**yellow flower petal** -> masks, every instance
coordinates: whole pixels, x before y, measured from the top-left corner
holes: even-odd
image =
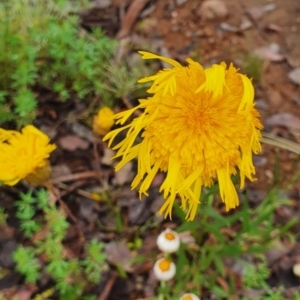
[[[206,69],[205,71],[206,81],[194,92],[198,93],[202,91],[207,92],[213,92],[213,97],[217,97],[223,94],[223,89],[226,84],[225,78],[225,74],[226,64],[217,65],[215,64],[210,68]]]

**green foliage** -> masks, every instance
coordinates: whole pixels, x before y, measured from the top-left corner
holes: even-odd
[[[1,226],[6,226],[7,215],[2,207],[1,209],[0,207],[0,226],[3,225]]]
[[[213,207],[214,197],[219,192],[216,185],[204,192],[198,209],[197,220],[190,222],[184,222],[186,216],[179,206],[175,206],[176,213],[182,221],[182,225],[178,226],[177,232],[190,232],[195,240],[192,246],[183,243],[177,253],[176,266],[177,270],[175,278],[174,285],[168,285],[159,288],[158,294],[163,296],[159,299],[171,299],[171,297],[180,295],[184,291],[193,292],[198,295],[204,290],[209,290],[218,299],[228,299],[237,295],[235,280],[233,274],[228,273],[223,259],[233,258],[236,263],[243,268],[245,274],[243,281],[245,287],[258,288],[263,289],[266,299],[282,299],[282,290],[272,290],[265,281],[268,277],[269,271],[266,264],[262,258],[266,250],[274,246],[274,241],[280,238],[293,239],[287,230],[297,223],[297,219],[292,219],[283,226],[278,226],[274,219],[275,211],[278,206],[290,205],[290,201],[282,198],[277,190],[273,189],[259,205],[253,208],[249,207],[247,196],[243,200],[240,209],[224,216],[219,210]],[[216,281],[221,277],[228,285],[228,290],[221,288]],[[254,261],[254,265],[247,263],[245,259],[250,259]],[[257,260],[261,262],[256,265]]]
[[[16,202],[17,210],[16,215],[20,220],[20,226],[23,231],[24,231],[24,235],[29,238],[33,236],[35,233],[41,229],[41,227],[33,218],[36,213],[36,209],[34,205],[36,201],[36,200],[33,196],[32,198],[32,193],[28,192],[30,193],[24,194],[20,194],[20,200]]]
[[[76,258],[67,258],[63,241],[66,235],[69,224],[66,220],[64,213],[54,205],[49,203],[49,197],[47,191],[41,189],[34,195],[30,192],[20,195],[20,200],[16,202],[17,211],[16,214],[20,221],[20,226],[24,232],[24,236],[28,238],[32,238],[32,245],[28,247],[19,246],[13,255],[16,265],[16,270],[24,276],[26,282],[35,283],[40,277],[42,267],[51,277],[56,282],[55,289],[60,293],[60,299],[69,300],[82,299],[82,295],[89,286],[100,281],[102,272],[107,269],[106,262],[106,256],[103,249],[104,245],[95,239],[86,245],[86,255],[81,261]],[[38,260],[41,254],[44,258],[43,263]],[[35,234],[39,234],[39,238],[33,238]]]
[[[41,266],[38,260],[35,256],[34,250],[31,246],[26,248],[22,246],[19,246],[15,252],[13,253],[13,257],[17,264],[16,266],[16,270],[22,274],[24,275],[26,281],[32,283],[34,283],[39,279],[40,275],[39,269],[40,271]]]
[[[243,64],[243,69],[248,76],[252,78],[254,82],[258,83],[260,82],[264,64],[263,65],[263,60],[255,54],[251,53],[244,57]]]
[[[264,257],[261,257],[261,261],[255,265],[248,263],[244,263],[245,271],[244,280],[244,284],[246,288],[253,288],[260,289],[264,295],[262,300],[283,300],[286,298],[282,294],[285,288],[279,287],[274,289],[270,288],[266,282],[270,272]],[[248,300],[245,296],[242,300]]]
[[[266,261],[262,256],[262,260],[260,263],[256,263],[255,265],[251,263],[244,263],[245,270],[245,274],[243,279],[245,287],[248,288],[260,288],[266,284],[265,280],[269,277],[270,271],[267,265]]]
[[[88,280],[93,283],[97,283],[100,279],[101,273],[106,267],[106,265],[104,264],[106,256],[104,253],[103,249],[104,245],[97,242],[97,240],[93,239],[87,246],[87,251],[88,255],[87,256],[81,263],[83,267]]]
[[[99,30],[89,33],[79,29],[79,19],[77,15],[83,1],[53,0],[46,1],[34,0],[5,0],[0,2],[0,66],[1,70],[0,79],[0,123],[12,120],[16,121],[19,126],[29,123],[35,116],[35,110],[38,105],[34,87],[43,87],[57,92],[62,100],[66,100],[72,95],[82,99],[94,94],[100,94],[104,97],[109,97],[102,84],[107,81],[106,70],[110,65],[109,61],[114,51],[116,43],[108,38]]]

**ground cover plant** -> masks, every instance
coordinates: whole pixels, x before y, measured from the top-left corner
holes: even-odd
[[[208,1],[167,1],[164,6],[158,1],[105,1],[95,3],[61,1],[14,0],[1,2],[1,42],[0,65],[3,71],[0,76],[1,97],[0,102],[0,299],[101,299],[155,300],[262,299],[300,299],[299,268],[299,192],[299,150],[296,117],[286,112],[284,117],[267,119],[262,97],[270,92],[267,87],[269,81],[268,68],[280,68],[250,49],[249,37],[244,29],[231,27],[216,17],[203,16]],[[193,29],[191,48],[175,51],[178,28],[187,28],[186,34],[180,33],[182,44],[188,35],[189,26],[198,26],[199,17],[204,31]],[[165,44],[150,36],[156,19],[164,23],[169,16],[163,30],[171,29],[164,38]],[[226,48],[227,39],[219,39],[222,34],[236,42],[242,40],[246,48]],[[222,55],[206,58],[217,50],[216,41],[224,45]],[[188,12],[189,22],[180,23],[187,18],[182,12]],[[120,31],[112,31],[116,21]],[[256,24],[255,33],[263,30],[246,14]],[[191,13],[199,7],[197,18]],[[217,1],[220,8],[225,2]],[[210,52],[205,45],[211,45]]]
[[[79,29],[79,21],[78,13],[83,4],[78,3],[71,5],[69,1],[41,1],[30,0],[26,1],[2,1],[0,5],[1,17],[0,27],[1,45],[0,65],[2,70],[0,81],[1,99],[1,109],[0,122],[15,121],[20,126],[30,123],[34,118],[38,103],[35,87],[48,89],[57,93],[62,100],[66,100],[71,97],[86,98],[99,94],[103,97],[108,97],[103,86],[107,79],[105,75],[106,70],[109,66],[109,59],[114,52],[116,43],[110,39],[99,29],[88,33]]]

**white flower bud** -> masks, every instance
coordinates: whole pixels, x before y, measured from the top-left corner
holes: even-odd
[[[180,300],[200,300],[200,298],[194,294],[190,293],[188,293],[184,294],[183,296],[181,296]]]
[[[154,273],[158,280],[163,281],[167,281],[171,279],[175,276],[176,271],[176,267],[174,263],[169,260],[165,258],[161,258],[154,264],[154,268],[153,269]]]
[[[294,275],[300,277],[300,263],[298,263],[293,266],[293,271]]]
[[[168,228],[160,234],[157,239],[157,245],[160,250],[165,253],[171,253],[175,252],[179,249],[180,243],[180,239],[178,233]]]

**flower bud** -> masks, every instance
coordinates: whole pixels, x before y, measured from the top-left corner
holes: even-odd
[[[168,228],[160,234],[157,239],[157,245],[160,250],[165,253],[172,253],[176,252],[179,248],[180,244],[180,239],[178,234],[174,231]]]
[[[108,107],[104,107],[100,109],[98,113],[94,118],[93,123],[93,129],[94,133],[101,136],[107,134],[110,130],[111,128],[114,124],[114,112]]]
[[[294,265],[293,268],[293,272],[295,276],[300,277],[300,263],[298,263]]]
[[[187,294],[182,295],[180,299],[181,300],[200,300],[200,298],[194,294],[190,293],[185,293]]]
[[[169,260],[165,258],[161,258],[154,264],[154,268],[153,269],[154,273],[158,280],[163,281],[167,281],[171,279],[175,276],[176,271],[176,267],[174,263]]]

